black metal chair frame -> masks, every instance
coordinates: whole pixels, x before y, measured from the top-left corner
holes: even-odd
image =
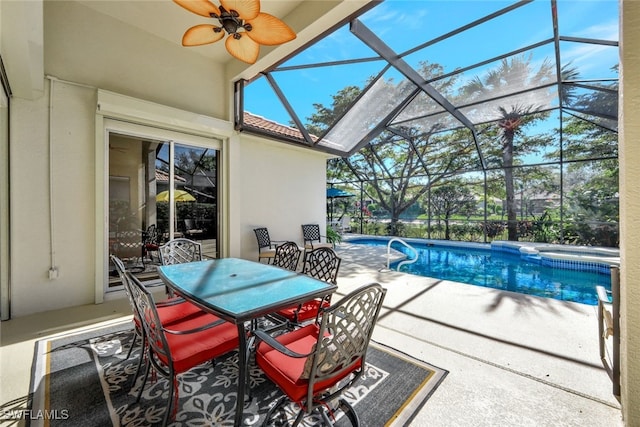
[[[256,236],[257,241],[258,245],[258,259],[259,263],[262,259],[267,259],[267,263],[270,263],[273,259],[275,255],[275,251],[277,244],[282,243],[282,241],[271,241],[267,227],[258,227],[253,230]]]
[[[318,224],[302,224],[302,229],[305,251],[304,259],[306,259],[307,251],[316,249],[320,247],[327,247],[332,248],[335,246],[331,243],[327,242],[322,242],[322,237],[320,233],[320,228]]]
[[[355,290],[330,307],[321,309],[322,313],[320,322],[317,329],[317,337],[321,337],[311,348],[310,353],[303,354],[290,350],[277,339],[286,337],[286,333],[275,338],[264,331],[258,330],[254,332],[259,341],[292,358],[306,358],[303,372],[298,381],[306,382],[306,397],[302,402],[298,402],[301,408],[293,424],[294,427],[300,423],[305,415],[317,411],[326,425],[333,426],[327,413],[327,408],[332,401],[338,399],[338,406],[343,410],[354,426],[359,426],[359,420],[353,407],[339,396],[348,388],[364,373],[366,353],[386,292],[380,284],[372,283]],[[280,398],[271,408],[263,424],[264,426],[289,398],[286,394]],[[261,365],[261,350],[258,346],[256,357],[257,364]],[[316,390],[316,384],[330,384],[321,390]],[[314,323],[305,327],[314,328]]]
[[[161,322],[154,299],[150,292],[144,287],[140,281],[128,272],[126,273],[132,297],[146,337],[145,356],[146,364],[144,378],[137,395],[136,402],[140,401],[151,368],[161,375],[172,380],[173,384],[169,388],[166,411],[162,426],[166,426],[177,410],[178,390],[176,376],[177,374],[174,369],[171,351],[165,333],[179,335],[192,334],[216,327],[226,322],[222,319],[199,327],[187,330],[173,330],[165,328]],[[166,362],[162,361],[160,357],[164,358]]]
[[[287,270],[296,271],[297,269],[300,258],[302,251],[295,242],[284,242],[276,247],[275,255],[273,258],[272,265],[287,269]]]
[[[341,259],[332,248],[325,247],[321,247],[310,251],[306,254],[302,270],[302,273],[323,281],[333,284],[337,284],[337,278],[342,258]]]
[[[160,256],[158,251],[160,246],[160,234],[158,229],[156,225],[152,223],[143,234],[143,240],[144,256],[149,255],[149,259],[153,262],[153,258],[152,254],[154,251],[160,260]]]
[[[166,265],[178,264],[202,260],[202,252],[200,243],[186,238],[177,238],[171,240],[159,248],[161,264]]]
[[[323,281],[333,284],[337,284],[337,279],[340,266],[342,260],[335,252],[332,248],[325,247],[321,247],[305,253],[303,264],[302,273]],[[325,307],[331,302],[331,294],[324,297],[319,303],[318,307]],[[299,324],[298,316],[303,304],[301,304],[295,313],[293,323]],[[320,311],[316,315],[316,321],[317,323]],[[289,325],[291,328],[293,325]]]

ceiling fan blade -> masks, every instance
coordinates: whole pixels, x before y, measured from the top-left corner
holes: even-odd
[[[246,32],[254,41],[262,45],[278,45],[292,40],[296,38],[296,35],[290,27],[278,18],[266,13],[261,13],[254,19],[247,21],[252,27],[251,31]]]
[[[220,0],[220,4],[228,11],[235,10],[239,15],[241,19],[246,20],[254,19],[260,12],[260,0]]]
[[[259,52],[260,45],[250,38],[243,36],[247,33],[242,33],[241,37],[237,39],[232,36],[226,38],[225,45],[229,53],[236,58],[251,65],[256,62]]]
[[[220,12],[219,8],[208,0],[172,0],[177,4],[191,12],[205,17],[210,18],[212,13],[220,16]]]
[[[198,46],[216,42],[223,38],[225,34],[220,28],[209,24],[201,24],[189,28],[184,34],[182,40],[182,46]],[[214,31],[217,27],[220,31]]]

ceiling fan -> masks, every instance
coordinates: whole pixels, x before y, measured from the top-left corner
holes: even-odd
[[[296,39],[296,34],[284,22],[270,14],[260,12],[260,0],[220,0],[220,6],[216,6],[208,0],[172,0],[176,3],[191,12],[204,17],[216,19],[220,25],[202,24],[191,27],[184,34],[182,40],[182,46],[198,46],[213,43],[219,41],[228,33],[225,43],[226,48],[231,55],[240,60],[249,64],[255,63],[259,54],[260,45],[278,45]]]

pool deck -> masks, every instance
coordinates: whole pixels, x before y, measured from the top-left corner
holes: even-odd
[[[618,402],[612,394],[612,386],[599,358],[596,307],[399,273],[386,269],[386,248],[342,243],[335,248],[343,259],[338,280],[338,297],[364,284],[375,281],[381,283],[388,290],[373,339],[449,371],[448,375],[409,425],[419,427],[488,427],[593,426],[612,427],[623,426]],[[0,403],[6,408],[19,408],[28,391],[34,341],[44,336],[100,323],[108,323],[131,318],[131,308],[122,294],[102,304],[81,306],[12,319],[1,324],[0,369]]]
[[[356,245],[345,242],[338,245],[336,250],[343,259],[338,282],[339,294],[344,294],[363,284],[374,281],[382,284],[389,290],[374,335],[375,339],[449,371],[443,382],[414,419],[413,426],[623,426],[619,403],[612,393],[612,384],[599,359],[596,307],[405,274],[386,270],[386,247]]]

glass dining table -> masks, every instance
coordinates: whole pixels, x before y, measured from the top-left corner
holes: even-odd
[[[242,426],[242,420],[248,365],[248,357],[250,350],[247,343],[247,333],[250,332],[252,321],[260,317],[311,299],[324,297],[336,291],[336,286],[305,275],[280,268],[272,265],[236,258],[217,259],[162,266],[158,267],[159,276],[175,293],[205,310],[237,325],[239,336],[239,348],[238,363],[239,367],[238,396],[234,421],[235,426]]]

